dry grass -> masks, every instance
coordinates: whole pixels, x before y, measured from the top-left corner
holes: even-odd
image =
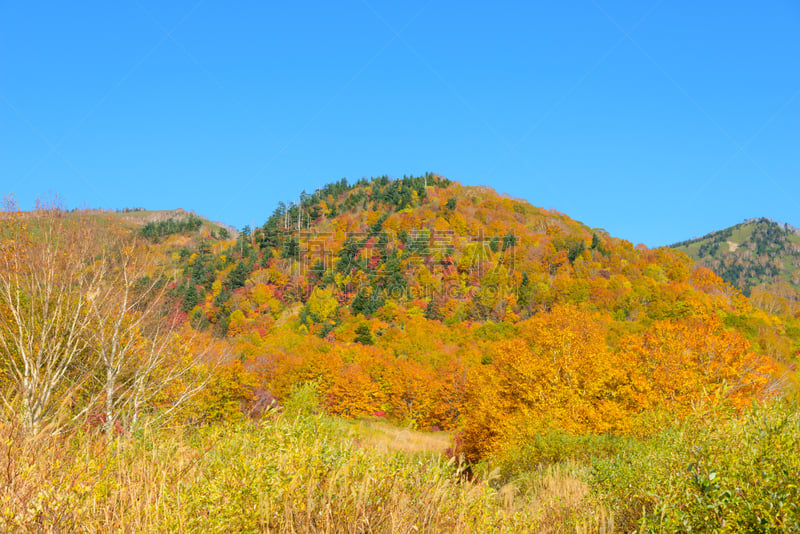
[[[0,461],[0,532],[338,532],[346,533],[483,532],[587,532],[596,523],[577,519],[581,506],[585,506],[586,489],[571,471],[555,469],[535,474],[529,480],[495,490],[490,480],[463,481],[454,465],[438,454],[446,440],[445,433],[426,434],[373,421],[354,425],[321,415],[286,415],[258,424],[220,425],[199,430],[167,431],[120,440],[110,445],[98,437],[77,434],[28,443],[9,426],[0,427],[0,442],[4,447]]]
[[[592,504],[591,496],[582,481],[581,465],[561,465],[538,470],[501,487],[495,473],[478,473],[466,480],[460,466],[442,454],[451,439],[446,432],[426,433],[373,420],[347,421],[318,413],[314,389],[298,390],[287,402],[283,413],[272,412],[262,421],[168,430],[164,429],[107,443],[100,436],[78,433],[28,442],[12,427],[0,425],[0,532],[214,532],[337,533],[604,532],[608,522],[604,512]]]
[[[358,445],[369,447],[376,451],[384,453],[399,451],[410,453],[444,453],[452,443],[452,434],[448,432],[425,432],[397,426],[381,421],[365,419],[357,421],[348,422],[349,432]]]
[[[502,486],[497,493],[502,499],[504,508],[511,511],[526,510],[533,516],[540,518],[539,532],[546,533],[579,532],[596,532],[600,533],[613,532],[613,515],[601,506],[597,504],[585,482],[586,466],[575,462],[564,463],[542,466],[536,471],[520,477]]]

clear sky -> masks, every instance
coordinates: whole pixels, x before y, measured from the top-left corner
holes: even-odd
[[[30,207],[37,196],[58,192],[70,207],[184,209],[237,226],[263,223],[277,204],[336,179],[435,172],[468,185],[487,185],[649,247],[672,243],[762,215],[800,226],[800,3],[795,1],[737,2],[575,0],[508,2],[420,1],[260,2],[176,1],[21,2],[0,0],[0,192],[14,192],[23,207]]]

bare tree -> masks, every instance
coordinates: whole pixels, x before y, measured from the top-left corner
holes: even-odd
[[[177,334],[177,316],[166,295],[166,278],[162,276],[162,269],[150,253],[146,244],[135,237],[123,236],[111,236],[106,242],[98,261],[102,264],[102,282],[98,293],[90,297],[89,302],[93,324],[89,346],[96,353],[101,372],[97,373],[103,414],[104,431],[111,438],[118,423],[130,428],[139,424],[142,409],[150,404],[167,387],[177,388],[179,392],[162,411],[162,416],[172,411],[201,385],[193,382],[192,369],[199,355],[188,352],[191,340]]]
[[[11,201],[0,215],[0,396],[7,415],[19,417],[30,434],[37,434],[46,429],[52,431],[91,412],[100,412],[104,431],[110,438],[119,424],[130,427],[141,423],[141,412],[156,402],[167,402],[158,409],[160,418],[167,415],[201,387],[193,370],[199,355],[193,353],[191,336],[178,334],[178,318],[166,295],[166,278],[161,276],[163,269],[145,242],[121,228],[101,224],[89,214],[68,214],[57,206],[39,207],[32,213],[21,213]],[[161,395],[169,387],[170,396]]]
[[[39,205],[35,211],[26,214],[17,211],[14,202],[7,200],[0,224],[0,356],[3,385],[0,395],[7,413],[18,415],[28,433],[35,434],[42,431],[44,422],[56,426],[75,411],[73,404],[86,384],[86,357],[90,357],[87,336],[92,321],[87,306],[87,297],[98,290],[101,272],[91,260],[93,244],[90,227],[73,219],[68,221],[63,211],[56,207]]]

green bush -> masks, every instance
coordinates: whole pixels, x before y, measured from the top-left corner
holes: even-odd
[[[596,457],[609,457],[629,446],[629,442],[633,439],[609,434],[595,435],[588,434],[578,435],[553,430],[545,433],[533,435],[525,438],[523,442],[499,455],[495,456],[492,460],[493,465],[500,470],[501,480],[509,480],[526,473],[535,471],[543,466],[573,461],[588,463]]]
[[[755,406],[742,415],[733,416],[723,410],[700,410],[690,419],[648,440],[631,442],[625,450],[612,457],[595,459],[590,484],[596,496],[609,508],[614,510],[616,527],[623,531],[658,532],[800,532],[800,418],[795,402],[773,401]]]

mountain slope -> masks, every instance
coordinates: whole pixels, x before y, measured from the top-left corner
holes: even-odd
[[[111,214],[97,214],[110,231],[136,231],[139,245],[161,265],[145,278],[163,285],[175,301],[170,317],[193,329],[204,346],[211,345],[224,362],[210,369],[211,379],[184,413],[192,422],[236,419],[246,407],[287,399],[299,384],[313,382],[330,415],[384,417],[416,428],[460,431],[458,448],[472,459],[500,453],[547,431],[580,434],[648,433],[655,413],[683,417],[700,402],[731,402],[736,408],[786,389],[781,373],[790,369],[800,345],[800,325],[794,316],[769,314],[682,252],[664,248],[649,250],[580,223],[565,215],[496,193],[489,187],[467,187],[435,175],[390,180],[386,177],[331,184],[288,205],[280,205],[262,226],[230,238],[208,230],[193,219],[153,221],[137,228]]]
[[[788,225],[782,225],[765,218],[760,218],[747,221],[699,238],[674,244],[670,247],[686,253],[701,264],[711,269],[727,282],[738,288],[748,295],[754,286],[773,284],[782,280],[788,282],[795,290],[800,289],[800,231]]]
[[[576,433],[625,433],[642,429],[640,418],[651,410],[684,413],[708,393],[742,404],[783,388],[775,373],[790,362],[800,345],[800,329],[793,317],[777,317],[753,306],[742,294],[680,252],[666,248],[650,250],[583,225],[565,215],[501,195],[487,187],[467,187],[435,175],[394,179],[382,177],[350,183],[343,180],[301,197],[299,204],[280,204],[263,225],[230,241],[176,239],[165,243],[179,273],[171,288],[192,326],[226,339],[242,366],[234,372],[282,399],[299,383],[315,382],[330,413],[350,417],[377,415],[423,428],[463,429],[465,451],[471,458],[492,454],[538,428],[553,428]]]

